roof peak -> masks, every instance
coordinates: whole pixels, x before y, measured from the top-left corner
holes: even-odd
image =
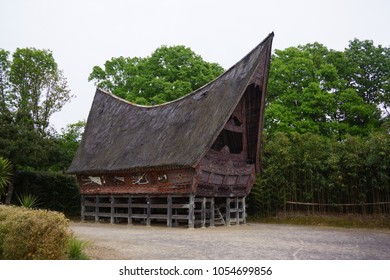
[[[135,103],[120,97],[110,92],[100,88],[97,88],[97,92],[98,91],[112,97],[129,105],[141,108],[149,109],[169,105],[182,100],[191,97],[189,96],[195,95],[204,90],[207,92],[207,90],[205,90],[209,85],[222,78],[235,68],[239,64],[246,59],[254,52],[260,47],[263,47],[264,43],[268,40],[274,37],[274,32],[272,32],[255,47],[250,51],[241,59],[232,66],[223,72],[223,73],[199,88],[180,97],[174,100],[169,101],[161,104],[147,105],[143,105]],[[201,95],[205,93],[201,93]],[[197,99],[199,98],[194,98]]]

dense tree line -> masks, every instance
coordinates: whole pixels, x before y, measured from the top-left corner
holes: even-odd
[[[317,134],[309,133],[300,134],[295,132],[290,133],[280,132],[265,135],[262,155],[263,173],[258,178],[249,199],[250,210],[252,214],[267,215],[272,215],[284,210],[291,211],[347,213],[360,213],[364,214],[381,213],[390,213],[390,204],[383,204],[383,202],[390,202],[390,138],[389,129],[372,133],[366,137],[347,135],[341,142],[335,137],[328,137]],[[297,202],[308,203],[310,205],[290,204],[287,202]]]

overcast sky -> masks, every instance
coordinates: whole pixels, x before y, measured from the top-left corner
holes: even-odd
[[[271,32],[275,32],[273,48],[279,49],[316,42],[321,43],[331,49],[342,50],[348,46],[348,41],[356,38],[373,40],[376,45],[390,47],[390,1],[386,0],[306,0],[302,1],[284,0],[237,0],[165,0],[68,0],[64,1],[48,0],[0,0],[0,48],[13,52],[18,48],[31,47],[51,50],[58,65],[63,70],[72,93],[77,96],[50,120],[57,130],[66,125],[87,118],[95,90],[94,84],[87,79],[94,65],[103,65],[105,61],[118,56],[132,57],[137,56],[142,57],[150,55],[155,49],[162,45],[185,45],[210,62],[217,62],[226,69],[239,60]]]

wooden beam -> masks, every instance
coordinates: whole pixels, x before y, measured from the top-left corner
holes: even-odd
[[[228,196],[228,198],[226,198],[226,226],[230,226],[231,225],[230,222],[230,217],[231,219],[230,214],[231,216],[230,211],[230,206],[231,200]]]
[[[235,213],[236,225],[239,225],[240,224],[239,213],[240,212],[239,209],[239,198],[237,197],[235,197]]]
[[[189,203],[188,220],[188,228],[190,229],[194,229],[194,221],[195,217],[194,212],[195,204],[194,195],[192,194],[190,194],[189,199]]]
[[[147,211],[146,224],[147,226],[151,226],[151,202],[150,195],[147,195]]]
[[[215,227],[215,208],[214,197],[211,198],[210,207],[210,227]]]
[[[81,195],[81,221],[84,222],[85,222],[85,199],[84,195]]]
[[[168,203],[167,210],[167,225],[168,227],[172,227],[172,196],[170,195],[168,195],[167,200],[167,205]]]
[[[202,201],[201,214],[201,226],[202,228],[206,228],[206,197],[203,197]]]
[[[243,208],[242,212],[242,216],[243,224],[246,224],[246,197],[243,197],[242,200],[242,208]]]
[[[98,223],[99,221],[99,196],[96,196],[95,207],[95,222]]]
[[[115,200],[113,195],[111,195],[110,200],[110,223],[113,224],[115,223],[115,217],[114,219],[115,209],[115,204],[114,206]]]
[[[132,196],[129,196],[128,199],[128,224],[131,225],[132,225]]]

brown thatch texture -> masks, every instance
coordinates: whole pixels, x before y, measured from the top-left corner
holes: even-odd
[[[132,104],[117,97],[98,89],[93,102],[82,141],[74,159],[68,170],[69,173],[79,173],[123,170],[138,168],[165,166],[195,166],[211,146],[217,137],[244,93],[247,86],[254,82],[261,83],[265,75],[268,75],[269,56],[273,34],[272,32],[269,36],[240,61],[215,80],[201,88],[175,101],[158,106],[148,107]]]

